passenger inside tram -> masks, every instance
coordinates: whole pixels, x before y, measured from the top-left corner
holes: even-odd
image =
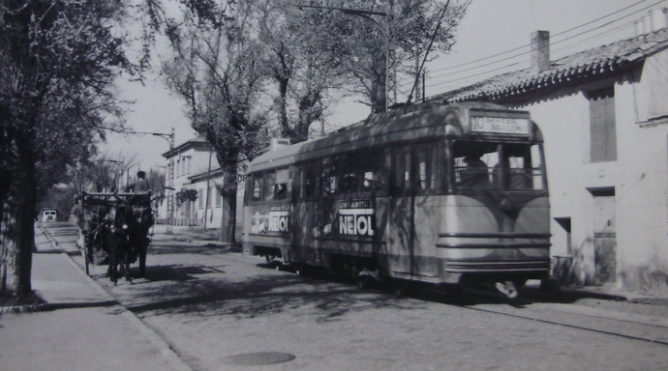
[[[464,161],[466,163],[466,167],[461,172],[460,185],[470,188],[489,188],[490,184],[488,167],[481,159],[482,154],[475,153],[465,156]]]

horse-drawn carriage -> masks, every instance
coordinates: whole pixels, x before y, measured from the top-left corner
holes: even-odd
[[[139,275],[143,277],[145,272],[147,250],[150,240],[148,233],[154,221],[153,212],[151,206],[151,193],[89,193],[83,192],[80,199],[80,205],[82,213],[80,224],[82,235],[82,253],[84,257],[87,274],[89,274],[89,265],[94,264],[96,257],[107,255],[109,265],[108,274],[111,280],[116,283],[119,275],[119,271],[125,274],[126,280],[131,281],[130,265],[139,259]]]

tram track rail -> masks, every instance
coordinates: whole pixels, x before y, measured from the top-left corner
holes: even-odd
[[[509,300],[496,293],[479,290],[467,290],[459,295],[459,299],[448,298],[447,301],[439,300],[445,304],[452,305],[457,305],[463,308],[484,313],[500,315],[569,328],[588,331],[613,336],[668,346],[668,319],[594,308],[579,305],[556,302],[538,302],[522,296],[515,300]],[[473,303],[469,304],[456,302],[465,300]],[[432,292],[439,291],[425,290]]]

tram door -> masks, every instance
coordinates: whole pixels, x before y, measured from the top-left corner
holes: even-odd
[[[389,251],[393,259],[390,263],[390,269],[394,274],[402,276],[416,275],[417,259],[414,248],[414,235],[415,231],[414,218],[414,194],[411,186],[413,174],[411,146],[394,148],[392,155],[392,178],[390,190],[390,204]]]

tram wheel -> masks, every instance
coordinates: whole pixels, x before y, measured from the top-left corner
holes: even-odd
[[[405,297],[407,294],[409,290],[409,286],[408,282],[402,281],[395,281],[393,284],[393,293],[395,297],[400,298]]]
[[[510,299],[515,299],[518,295],[518,291],[513,281],[506,281],[505,283],[503,282],[497,282],[495,285],[496,289]]]

